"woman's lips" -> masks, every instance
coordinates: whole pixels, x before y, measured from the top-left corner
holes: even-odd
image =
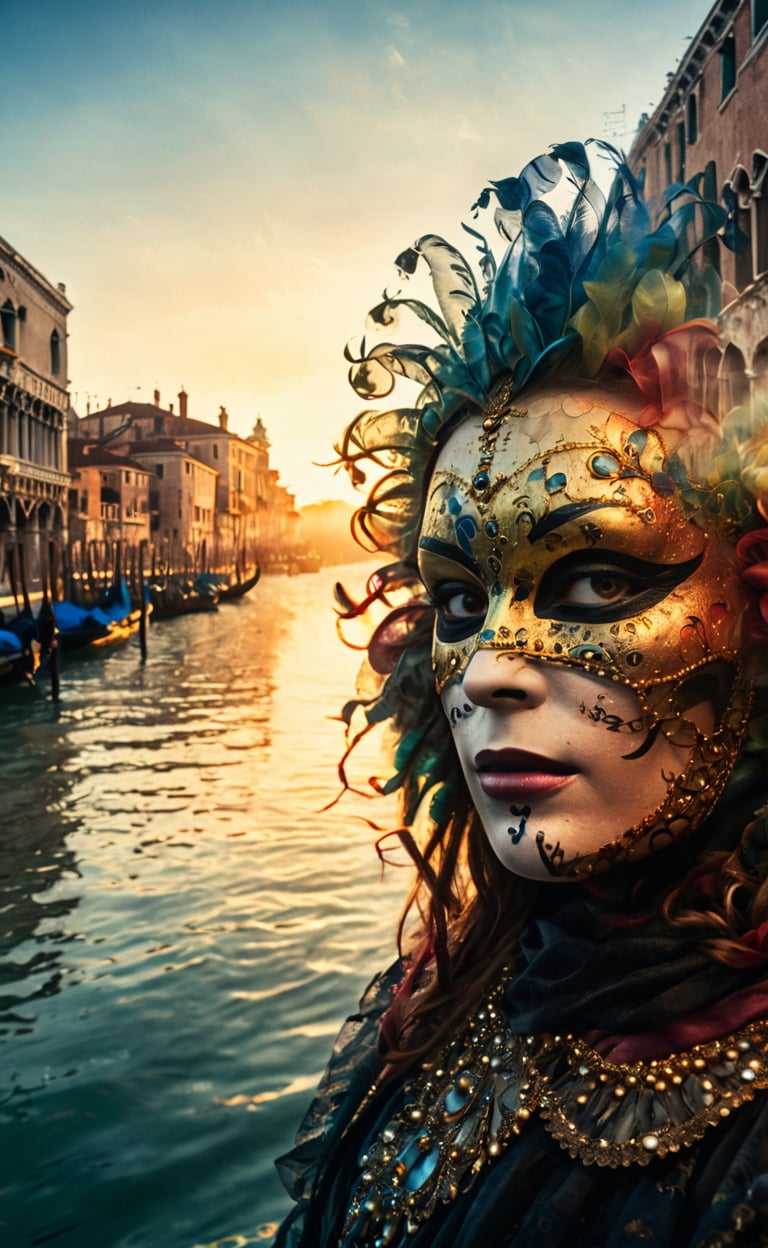
[[[561,762],[526,751],[514,749],[491,750],[480,751],[474,761],[480,786],[486,795],[495,798],[522,800],[545,796],[567,785],[578,770]]]

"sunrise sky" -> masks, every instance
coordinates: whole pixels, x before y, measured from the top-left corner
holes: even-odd
[[[346,382],[343,343],[362,330],[364,315],[393,277],[392,259],[422,233],[435,231],[466,247],[458,224],[486,180],[510,175],[551,142],[607,135],[628,148],[639,116],[657,104],[666,80],[709,11],[706,0],[646,0],[641,7],[607,0],[413,0],[400,6],[378,0],[138,0],[126,5],[106,0],[0,0],[4,109],[0,234],[54,283],[63,281],[75,309],[69,317],[71,398],[79,412],[131,399],[150,402],[156,385],[168,405],[183,384],[190,396],[189,415],[211,421],[224,403],[233,431],[247,435],[259,414],[269,429],[273,464],[302,504],[324,497],[352,497],[341,478],[310,464],[332,458],[332,442],[360,405]],[[626,107],[626,129],[605,120]]]

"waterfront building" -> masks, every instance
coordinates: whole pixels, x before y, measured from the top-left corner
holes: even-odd
[[[50,541],[60,542],[66,532],[66,509],[69,480],[66,455],[66,422],[69,403],[67,372],[67,336],[66,319],[71,307],[63,283],[55,287],[7,242],[0,237],[0,606],[8,602],[11,590],[8,562],[11,556],[18,574],[23,573],[31,594],[40,591]]]
[[[156,530],[166,538],[176,529],[174,541],[187,534],[190,545],[196,549],[207,522],[194,520],[197,508],[211,516],[205,532],[215,539],[213,559],[225,562],[244,552],[246,560],[266,556],[292,532],[296,518],[294,496],[279,483],[279,474],[269,467],[269,445],[263,423],[258,419],[250,436],[243,439],[229,430],[227,409],[221,406],[216,424],[190,418],[188,394],[182,389],[178,396],[178,411],[171,405],[164,410],[157,389],[152,404],[129,401],[86,415],[77,422],[80,434],[151,466],[157,476],[160,460],[153,460],[152,439],[165,441],[167,454],[171,445],[186,454],[188,463],[205,466],[216,480],[213,507],[191,499],[191,529],[184,518],[175,515],[178,485],[170,483],[165,466],[155,485],[157,505],[151,510],[158,515]],[[183,473],[202,482],[199,471],[191,467]]]
[[[674,71],[668,73],[666,89],[652,114],[643,116],[627,159],[635,172],[644,174],[646,196],[654,201],[673,183],[686,181],[702,170],[705,174],[705,192],[729,209],[729,235],[741,241],[736,252],[716,245],[707,246],[705,260],[716,267],[723,281],[724,309],[719,318],[725,350],[720,373],[720,401],[725,410],[756,395],[768,395],[768,72],[768,0],[716,0]]]
[[[150,539],[150,495],[153,472],[137,459],[119,455],[101,446],[73,439],[68,442],[68,455],[71,478],[68,503],[68,529],[70,546],[120,542],[128,546],[137,546]]]
[[[151,518],[151,539],[161,557],[175,568],[201,566],[212,561],[214,548],[218,472],[170,437],[140,439],[131,444],[131,457],[152,472],[149,503]]]

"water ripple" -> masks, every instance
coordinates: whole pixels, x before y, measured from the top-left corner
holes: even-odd
[[[335,571],[315,577],[266,577],[246,603],[152,628],[148,663],[142,667],[135,646],[98,660],[67,662],[60,709],[26,689],[0,701],[0,778],[4,807],[0,831],[0,1120],[13,1139],[4,1149],[4,1224],[16,1248],[49,1242],[67,1248],[229,1248],[267,1242],[289,1203],[275,1177],[271,1158],[286,1149],[327,1056],[333,1035],[370,975],[392,955],[396,912],[410,879],[405,871],[382,879],[367,823],[372,804],[355,797],[324,811],[337,795],[336,762],[343,748],[340,725],[330,719],[352,690],[359,656],[338,647],[330,605]],[[360,770],[363,777],[381,768],[374,753]],[[343,580],[358,584],[365,574],[354,568]]]

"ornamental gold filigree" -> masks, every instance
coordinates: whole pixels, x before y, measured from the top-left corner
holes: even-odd
[[[360,1171],[344,1229],[345,1234],[387,1244],[404,1230],[412,1234],[438,1206],[470,1188],[481,1171],[494,1162],[537,1113],[549,1133],[572,1158],[585,1164],[616,1168],[647,1164],[655,1158],[687,1148],[768,1085],[768,1020],[750,1024],[725,1039],[712,1041],[660,1060],[614,1064],[575,1036],[516,1036],[510,1031],[501,1005],[503,982],[468,1022],[467,1029],[421,1066],[415,1077],[404,1086],[403,1104],[360,1158]],[[373,1088],[356,1118],[375,1093]]]

